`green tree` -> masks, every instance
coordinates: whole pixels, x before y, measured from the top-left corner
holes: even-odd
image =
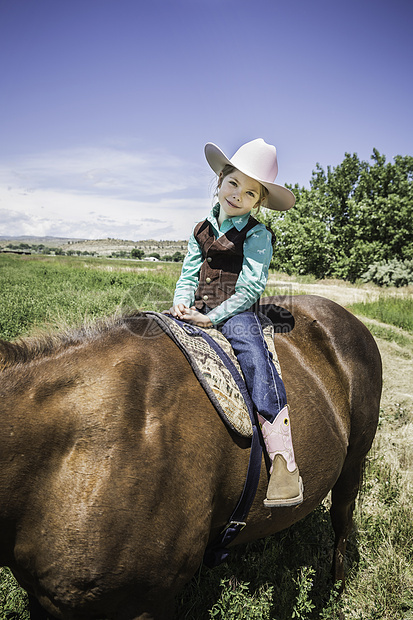
[[[374,148],[371,163],[360,161],[357,154],[346,153],[343,162],[334,168],[328,167],[326,173],[318,163],[311,177],[310,190],[297,186],[291,188],[296,196],[295,208],[283,213],[265,211],[261,217],[263,221],[271,226],[277,237],[272,266],[290,273],[312,274],[318,277],[331,276],[354,280],[361,276],[373,262],[392,259],[407,260],[413,258],[413,156],[396,156],[393,163],[386,163],[385,157]]]
[[[331,258],[330,253],[331,237],[322,216],[323,205],[318,196],[303,188],[299,189],[297,185],[293,190],[297,199],[295,207],[287,212],[275,212],[265,211],[264,222],[271,227],[275,234],[276,238],[272,263],[273,268],[285,271],[289,274],[297,273],[302,274],[312,273],[318,277],[326,275]]]
[[[175,262],[181,262],[184,260],[185,256],[185,255],[178,251],[172,255],[171,260]]]
[[[131,251],[131,257],[136,259],[140,259],[144,257],[145,254],[143,250],[137,248],[133,248]]]

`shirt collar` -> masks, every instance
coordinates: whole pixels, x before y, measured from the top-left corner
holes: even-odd
[[[242,230],[248,222],[250,216],[250,212],[249,212],[241,216],[236,216],[228,218],[223,222],[223,228],[227,230],[232,227],[231,225],[235,226],[238,231]],[[215,226],[217,230],[220,230],[218,219],[219,212],[220,206],[218,202],[212,209],[207,219]]]

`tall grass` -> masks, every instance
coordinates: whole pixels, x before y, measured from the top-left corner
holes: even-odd
[[[413,618],[413,524],[411,507],[413,503],[412,475],[413,467],[413,411],[405,406],[395,405],[382,410],[377,437],[368,458],[363,490],[355,514],[356,527],[348,542],[346,591],[341,599],[329,576],[334,538],[328,511],[328,498],[309,516],[287,530],[262,540],[234,548],[228,561],[212,570],[203,566],[187,585],[177,601],[175,620],[240,620],[244,619],[269,620],[397,620]],[[159,304],[168,307],[180,269],[179,265],[168,264],[160,271],[157,265],[94,259],[56,258],[40,259],[0,256],[0,337],[8,339],[23,335],[44,324],[58,326],[62,321],[71,324],[78,323],[85,317],[101,316],[131,305],[145,309],[160,309]],[[29,620],[25,596],[7,569],[0,569],[0,620]],[[354,312],[370,312],[369,316],[382,322],[402,326],[396,321],[394,308],[384,315],[387,299],[384,295],[379,304],[365,304]],[[388,306],[402,308],[403,315],[412,315],[411,303],[395,303],[391,298]]]
[[[353,304],[349,307],[353,312],[403,329],[413,333],[413,295],[404,297],[396,296],[388,296],[382,295],[379,300],[367,302],[361,302]]]

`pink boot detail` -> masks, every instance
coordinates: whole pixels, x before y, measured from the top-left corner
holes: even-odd
[[[292,442],[289,414],[287,404],[279,413],[272,424],[259,415],[258,416],[265,445],[272,464],[270,470],[271,475],[267,492],[267,497],[264,501],[264,506],[271,507],[293,506],[303,502],[303,487],[301,478],[295,460]],[[277,467],[273,468],[275,456],[276,457]]]
[[[285,459],[287,464],[287,468],[291,473],[296,467],[292,442],[290,422],[287,404],[278,414],[273,423],[269,422],[259,415],[258,416],[261,426],[262,434],[267,451],[272,463],[276,454],[281,454]],[[270,472],[273,471],[271,466]]]

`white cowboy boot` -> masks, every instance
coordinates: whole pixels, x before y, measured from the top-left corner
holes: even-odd
[[[267,496],[264,501],[264,505],[270,508],[277,507],[294,506],[300,504],[303,500],[303,484],[295,461],[291,434],[291,430],[288,409],[288,404],[279,413],[272,424],[258,414],[258,418],[261,424],[261,429],[265,445],[272,464],[270,471],[271,475],[267,491]]]

